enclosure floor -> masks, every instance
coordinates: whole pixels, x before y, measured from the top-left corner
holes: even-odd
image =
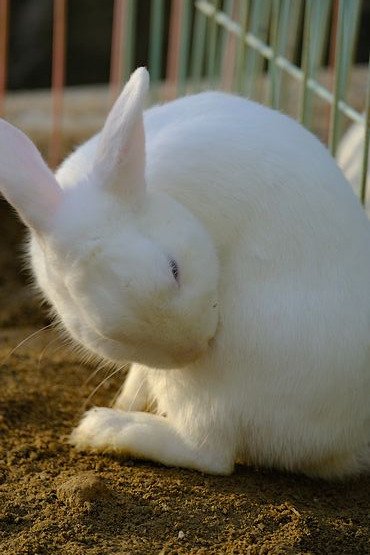
[[[163,467],[152,463],[126,460],[115,457],[76,453],[67,443],[67,436],[80,417],[86,399],[105,374],[101,372],[86,383],[94,368],[82,365],[71,352],[60,344],[51,331],[45,331],[22,345],[8,358],[9,350],[46,323],[44,317],[28,294],[24,294],[15,251],[20,231],[5,208],[0,206],[0,361],[6,359],[0,370],[0,550],[1,555],[36,554],[86,555],[99,554],[210,554],[214,553],[253,554],[370,554],[369,524],[370,478],[365,478],[343,483],[329,484],[271,471],[239,468],[232,477],[208,477],[195,472]],[[98,405],[108,404],[121,384],[118,377],[100,390],[91,400]]]

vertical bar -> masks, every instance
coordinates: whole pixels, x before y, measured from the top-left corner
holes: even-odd
[[[216,20],[216,15],[219,9],[220,0],[213,0],[214,8],[214,13],[212,17],[209,17],[208,21],[207,38],[208,38],[207,45],[208,57],[207,55],[206,67],[207,77],[210,85],[212,88],[215,84],[216,76],[216,67],[217,61],[216,57],[217,51],[217,40],[218,28]]]
[[[242,34],[238,40],[238,44],[236,62],[236,89],[240,94],[244,90],[245,74],[246,46],[245,37],[247,30],[248,17],[249,5],[249,0],[239,0],[238,6],[239,10],[238,17],[240,25],[242,30]]]
[[[282,30],[280,23],[281,4],[281,0],[273,0],[272,5],[271,32],[271,45],[273,52],[273,56],[268,65],[268,75],[269,79],[268,102],[270,106],[278,107],[278,89],[280,92],[281,73],[276,65],[276,58],[281,52],[281,39],[280,34]]]
[[[339,0],[333,0],[332,11],[332,22],[330,31],[329,42],[329,50],[328,63],[329,75],[327,87],[332,91],[334,87],[334,71],[335,61],[336,39],[337,34],[338,30],[338,6]],[[328,123],[327,128],[327,142],[329,145],[330,133],[331,104],[329,102],[326,106],[327,118]]]
[[[136,3],[133,3],[132,0],[114,0],[113,11],[112,41],[111,52],[110,75],[109,81],[110,83],[110,90],[112,101],[116,99],[123,84],[128,78],[131,72],[134,47],[135,33],[135,9]]]
[[[234,69],[237,52],[236,45],[236,36],[229,31],[223,31],[221,37],[221,47],[223,51],[223,55],[221,73],[221,88],[227,91],[231,91],[233,87],[234,77]],[[233,19],[237,12],[237,6],[235,0],[229,0],[229,2],[225,5],[226,13]]]
[[[309,76],[309,70],[311,63],[311,54],[310,50],[313,4],[313,0],[306,0],[306,4],[304,18],[303,44],[302,49],[302,61],[303,79],[302,83],[300,104],[299,117],[300,122],[304,125],[307,124],[307,115],[308,89],[307,84]]]
[[[7,60],[8,38],[9,12],[9,0],[0,0],[0,117],[4,112],[4,106],[6,85],[7,73]]]
[[[175,97],[178,83],[180,60],[181,27],[181,22],[184,5],[184,0],[172,0],[170,16],[169,36],[166,75],[166,98],[169,99]]]
[[[190,32],[192,9],[192,2],[185,1],[182,12],[182,20],[180,40],[179,67],[178,82],[179,82],[178,93],[183,94],[186,90],[186,85],[188,70],[189,51],[190,37]]]
[[[195,83],[198,88],[201,79],[204,61],[204,60],[206,29],[206,17],[196,6],[194,23],[193,42],[191,52],[191,71],[190,69],[192,83]]]
[[[126,24],[124,28],[124,33],[123,40],[121,46],[122,51],[123,49],[123,70],[122,68],[123,81],[126,82],[134,68],[133,69],[134,57],[135,44],[136,30],[136,18],[137,0],[126,0],[127,5],[126,12]]]
[[[152,0],[151,5],[150,26],[149,49],[149,65],[151,80],[156,81],[160,80],[162,64],[163,42],[164,12],[163,0]]]
[[[282,71],[280,67],[276,64],[276,57],[281,56],[287,59],[294,60],[299,35],[298,31],[302,6],[301,0],[274,0],[271,28],[271,45],[274,52],[274,56],[269,65],[268,69],[270,81],[269,94],[269,102],[272,107],[277,108],[281,107],[283,87],[286,75]],[[285,93],[284,98],[287,99],[289,95]]]
[[[218,31],[217,52],[218,65],[217,69],[218,73],[222,83],[224,61],[224,57],[229,33],[221,24]],[[231,18],[233,18],[234,8],[234,0],[223,0],[222,10],[224,14],[225,14]],[[250,0],[245,0],[248,2]]]
[[[344,99],[345,93],[353,51],[354,40],[360,7],[360,0],[339,0],[339,4],[335,51],[335,59],[334,70],[335,74],[334,81],[334,100],[330,115],[329,146],[332,154],[335,156],[339,136],[341,115],[338,106],[340,100]]]
[[[369,159],[370,135],[370,59],[369,57],[367,88],[366,103],[364,119],[364,136],[363,155],[363,159],[361,175],[361,201],[364,205],[366,201],[368,175]]]
[[[307,127],[312,119],[312,112],[313,96],[312,91],[307,86],[308,79],[316,79],[317,71],[322,62],[325,45],[326,32],[329,21],[331,3],[330,0],[321,0],[320,2],[314,1],[306,12],[306,16],[304,30],[304,34],[309,36],[309,40],[305,40],[304,44],[302,65],[305,73],[305,88],[302,92],[301,98],[300,115],[301,122]],[[309,32],[305,31],[308,26]]]
[[[135,33],[135,10],[136,4],[131,0],[115,0],[113,8],[113,16],[110,71],[110,89],[112,100],[117,97],[122,86],[123,82],[127,80],[132,69],[132,63],[134,47]]]
[[[61,154],[61,126],[63,110],[63,97],[65,74],[65,60],[66,38],[66,22],[67,0],[54,0],[53,9],[53,33],[52,56],[52,85],[51,89],[52,97],[52,129],[49,154],[49,161],[52,168],[56,167],[59,161]]]
[[[259,0],[253,2],[251,8],[249,32],[256,37],[265,42],[268,34],[268,28],[271,4],[270,0]],[[248,49],[246,60],[246,94],[252,98],[258,96],[255,94],[256,88],[256,84],[261,85],[263,73],[264,58],[255,49]]]
[[[112,31],[111,48],[110,71],[110,92],[112,101],[114,101],[118,94],[122,80],[122,72],[123,66],[122,61],[123,55],[123,51],[120,47],[123,41],[124,31],[126,18],[127,4],[124,0],[115,0],[113,7],[113,18]]]

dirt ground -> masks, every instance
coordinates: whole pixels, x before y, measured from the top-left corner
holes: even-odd
[[[0,444],[0,552],[4,555],[33,554],[93,555],[104,554],[297,554],[370,554],[370,477],[342,483],[327,483],[271,471],[239,467],[232,477],[210,477],[194,472],[163,467],[149,462],[126,460],[115,457],[76,453],[67,443],[68,435],[80,416],[88,398],[105,373],[90,378],[95,368],[82,365],[71,351],[61,343],[51,330],[47,329],[28,339],[30,335],[48,323],[45,315],[26,287],[27,277],[20,272],[20,240],[23,230],[2,202],[0,208]],[[108,381],[92,398],[90,402],[99,405],[108,404],[118,389],[122,376]]]

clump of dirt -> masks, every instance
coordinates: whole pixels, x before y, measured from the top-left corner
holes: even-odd
[[[95,368],[83,365],[50,329],[34,334],[48,322],[26,287],[26,278],[19,271],[18,247],[22,229],[4,204],[0,208],[0,429],[0,550],[3,555],[59,554],[64,555],[141,554],[303,554],[370,554],[370,478],[366,477],[341,483],[327,483],[272,471],[239,467],[232,477],[216,477],[113,456],[76,453],[68,443],[68,436],[83,411],[84,402],[106,374],[94,375]],[[90,401],[97,405],[108,405],[122,382],[124,376],[115,376],[99,389]]]
[[[59,485],[58,485],[56,490],[58,499],[68,505],[77,507],[82,505],[90,508],[95,502],[102,503],[111,502],[113,498],[112,493],[101,478],[97,477],[95,473],[90,471],[79,472],[70,477],[66,478],[62,475],[58,478]]]

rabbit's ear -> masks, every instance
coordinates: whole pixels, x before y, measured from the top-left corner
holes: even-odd
[[[0,191],[17,212],[26,225],[38,232],[47,231],[62,197],[62,191],[53,174],[43,160],[40,153],[30,139],[21,131],[5,121],[0,119]]]
[[[132,75],[110,112],[101,133],[94,163],[94,170],[103,186],[135,198],[143,192],[144,184],[145,156],[145,140],[143,122],[143,109],[149,85],[149,75],[146,69],[142,67],[137,69]]]

